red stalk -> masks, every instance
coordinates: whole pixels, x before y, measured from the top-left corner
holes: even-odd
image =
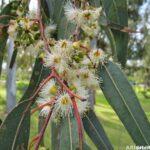
[[[59,76],[53,68],[54,72],[53,71],[54,75],[54,76],[57,80],[63,87],[68,93],[70,96],[71,94],[71,98],[72,96],[77,98],[81,100],[83,100],[85,99],[81,97],[72,92],[63,82]]]
[[[41,10],[40,6],[41,8],[41,4],[40,0],[38,0],[38,5],[37,16],[39,21],[40,29],[41,37],[43,40],[45,44],[45,50],[47,50],[47,52],[50,52],[49,45],[45,36],[44,31],[44,26],[42,22]]]
[[[45,79],[44,80],[35,92],[29,99],[30,100],[34,99],[35,97],[46,83],[53,77],[53,73],[52,73]]]
[[[52,100],[51,101],[38,106],[39,107],[34,108],[31,112],[31,114],[32,114],[39,110],[40,109],[41,109],[46,106],[50,106],[56,101]]]
[[[43,137],[47,126],[52,114],[53,108],[52,108],[49,113],[46,119],[42,129],[41,130],[38,136],[39,137],[35,146],[35,150],[38,150],[39,148],[40,143]]]

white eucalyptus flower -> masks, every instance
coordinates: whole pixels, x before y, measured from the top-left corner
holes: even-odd
[[[57,112],[58,113],[59,112],[60,113],[62,117],[67,115],[68,113],[72,113],[72,102],[70,96],[66,93],[64,93],[60,95],[56,101],[54,108],[54,113]]]
[[[91,51],[89,55],[89,56],[94,64],[97,64],[95,65],[99,64],[99,62],[104,60],[105,56],[104,57],[104,52],[100,49],[95,49]]]
[[[90,70],[86,68],[83,68],[79,70],[79,77],[83,84],[83,85],[91,88],[91,87],[95,88],[93,87],[97,87],[98,83],[98,80],[95,75],[92,71],[93,70]]]
[[[51,107],[49,106],[44,106],[41,110],[39,115],[43,117],[47,117],[50,111],[51,111]]]
[[[49,81],[44,85],[39,94],[41,97],[49,97],[50,99],[51,96],[55,96],[57,92],[58,88],[55,81],[53,79]]]
[[[58,72],[59,73],[63,73],[64,70],[68,67],[67,64],[66,60],[65,60],[61,54],[62,53],[54,52],[52,53],[47,53],[47,54],[44,59],[44,65],[47,67],[55,67],[55,68]]]
[[[16,21],[17,20],[11,20],[10,23],[8,30],[8,32],[9,36],[13,38],[13,39],[16,38],[17,34],[17,29],[18,25]]]
[[[47,26],[46,25],[45,31],[44,29],[45,35],[48,39],[49,38],[50,38],[52,33],[56,30],[56,25],[55,24],[51,24]]]
[[[65,12],[65,14],[68,20],[73,21],[75,20],[76,17],[77,19],[78,13],[79,10],[75,7],[74,7],[72,3],[71,4],[70,2],[66,4],[64,8]]]
[[[86,112],[90,107],[90,105],[88,101],[83,101],[77,100],[77,104],[78,110],[80,115],[83,115],[85,112],[86,114]]]

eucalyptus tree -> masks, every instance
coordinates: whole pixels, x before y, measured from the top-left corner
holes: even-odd
[[[86,142],[84,136],[84,130],[98,149],[113,149],[113,145],[110,142],[99,120],[87,101],[89,88],[96,89],[99,85],[109,103],[115,111],[136,145],[146,146],[150,145],[150,124],[141,106],[135,93],[123,72],[117,64],[119,62],[124,68],[126,63],[128,39],[128,32],[135,32],[128,27],[127,0],[102,0],[101,2],[98,0],[81,1],[49,0],[42,1],[38,0],[38,7],[37,12],[34,16],[28,13],[28,0],[21,1],[13,1],[4,8],[1,14],[1,21],[2,26],[1,31],[2,35],[0,41],[1,45],[0,49],[2,52],[6,44],[2,42],[7,40],[9,34],[14,40],[14,51],[10,65],[10,69],[13,67],[15,60],[19,53],[29,48],[33,51],[38,51],[38,52],[30,82],[26,91],[18,104],[7,116],[0,126],[0,144],[2,149],[31,149],[33,145],[35,150],[39,149],[41,141],[44,135],[46,129],[49,122],[53,122],[51,145],[51,149],[63,149],[67,150],[74,149],[92,149]],[[41,114],[45,119],[42,129],[34,138],[29,141],[30,129],[30,117],[39,109]],[[100,38],[102,32],[105,32],[110,43],[112,52],[109,55],[96,45],[95,47],[91,47],[91,40]]]

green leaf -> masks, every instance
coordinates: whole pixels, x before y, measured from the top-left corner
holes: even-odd
[[[49,18],[53,20],[51,21],[55,21],[54,22],[57,26],[59,30],[59,26],[62,18],[64,14],[64,7],[66,0],[44,0],[48,8],[48,10],[44,13],[48,14],[46,15],[51,17]],[[44,8],[44,3],[43,6]]]
[[[91,139],[94,143],[96,145],[97,149],[102,150],[109,150],[113,149],[110,142],[109,141],[105,132],[100,122],[99,121],[99,120],[95,114],[93,110],[90,110],[85,116],[82,120],[83,120],[83,122],[84,128],[86,132]]]
[[[73,117],[66,117],[61,120],[60,124],[56,125],[55,123],[54,127],[55,126],[55,141],[53,141],[54,143],[52,145],[52,150],[56,150],[54,149],[61,150],[75,150],[79,148],[79,144],[78,131],[78,126],[75,118]],[[56,130],[57,127],[58,130]],[[54,136],[54,133],[53,134]],[[54,137],[53,138],[54,140]]]
[[[109,39],[112,51],[112,55],[115,61],[117,61],[117,51],[116,53],[117,49],[116,51],[116,45],[113,33],[112,32],[108,27],[102,26],[104,27],[102,27],[107,35],[108,39]]]
[[[69,35],[72,35],[75,30],[75,25],[67,21],[67,18],[64,16],[61,20],[60,25],[58,29],[58,39],[67,39],[71,36]]]
[[[83,143],[83,150],[91,150],[91,149],[87,143]]]
[[[108,26],[109,26],[113,25],[118,24],[124,27],[128,26],[128,17],[127,4],[127,0],[102,0],[102,4],[106,14],[108,22]],[[128,40],[128,34],[123,32],[112,29],[112,30],[116,44],[117,56],[118,60],[122,65],[124,67],[126,63],[127,52]]]
[[[6,150],[23,149],[27,149],[28,144],[29,132],[29,128],[27,128],[25,127],[30,125],[30,120],[28,119],[30,115],[30,101],[24,101],[17,106],[11,111],[3,122],[0,127],[0,143],[1,149]],[[26,109],[26,113],[25,111]]]
[[[8,150],[11,149],[27,149],[28,145],[29,136],[30,128],[30,111],[31,107],[34,103],[34,101],[26,101],[26,99],[29,99],[33,94],[39,85],[42,79],[44,79],[48,75],[50,71],[43,67],[43,65],[40,58],[37,58],[35,64],[33,71],[32,77],[31,78],[30,83],[25,93],[17,107],[14,108],[8,115],[2,125],[0,129],[0,144],[3,150],[4,149]],[[9,140],[9,144],[5,144],[8,142]]]
[[[99,7],[100,5],[100,0],[89,0],[89,4],[93,6]]]
[[[5,50],[6,44],[8,37],[7,31],[7,27],[6,27],[0,30],[0,73],[1,75],[1,71],[3,59]],[[20,3],[21,2],[15,1],[12,2],[5,6],[1,13],[0,12],[0,16],[5,15],[12,15],[12,10],[16,10]],[[8,25],[9,21],[10,21],[11,17],[4,17],[6,18],[1,18],[0,21],[0,25]]]
[[[64,14],[64,6],[66,1],[64,0],[55,0],[54,4],[53,2],[54,6],[53,5],[54,9],[53,18],[52,18],[55,23],[56,23],[59,29],[59,25],[62,18]]]
[[[51,148],[52,150],[56,150],[58,147],[58,142],[60,139],[59,133],[60,129],[60,123],[56,124],[57,123],[53,122],[51,124]]]
[[[127,79],[118,66],[111,62],[108,62],[106,65],[100,66],[99,65],[98,74],[103,80],[103,85],[102,83],[101,88],[106,98],[117,114],[132,138],[136,145],[150,145],[150,124],[140,104],[136,95]]]
[[[4,54],[4,52],[7,40],[8,36],[7,34],[7,30],[5,29],[3,29],[1,34],[0,37],[0,73],[1,75],[2,65]]]
[[[33,71],[29,84],[29,85],[21,100],[21,101],[25,100],[30,98],[28,97],[31,97],[36,90],[43,79],[47,77],[50,73],[50,69],[48,69],[43,66],[42,59],[38,57],[37,58],[35,62],[35,65]]]
[[[0,118],[0,126],[2,124],[2,120]]]

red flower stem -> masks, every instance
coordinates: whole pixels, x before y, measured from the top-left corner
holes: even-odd
[[[41,2],[40,1],[42,0],[38,0],[38,4],[37,15],[39,21],[40,29],[41,37],[43,40],[45,44],[45,51],[46,49],[49,53],[50,52],[49,45],[45,36],[44,31],[44,26],[42,21],[41,10]]]
[[[51,101],[38,106],[39,107],[34,108],[31,112],[31,114],[32,114],[39,110],[40,109],[41,109],[46,106],[50,106],[56,101],[52,100]]]
[[[72,98],[72,102],[74,111],[74,115],[76,119],[78,126],[79,142],[79,146],[80,150],[82,150],[83,138],[83,130],[82,123],[79,113],[78,108],[76,103],[75,98]]]
[[[49,113],[46,119],[42,129],[41,130],[38,137],[39,137],[35,146],[35,150],[38,150],[40,143],[44,135],[45,131],[50,119],[52,114],[53,108],[52,108]]]
[[[29,144],[29,150],[31,150],[32,147],[37,140],[38,140],[39,136],[37,134],[37,136],[33,138]]]
[[[46,83],[53,77],[53,73],[52,73],[45,79],[44,80],[35,92],[29,99],[29,100],[33,100],[35,97]]]
[[[7,25],[0,24],[0,29],[6,27],[10,26],[8,25],[10,24],[5,24]]]
[[[13,18],[17,16],[6,15],[2,15],[1,14],[0,19],[3,18],[9,17],[13,17]]]
[[[75,97],[81,100],[85,100],[83,98],[77,95],[70,90],[63,82],[60,77],[53,68],[54,72],[53,71],[54,76],[57,80],[63,87],[68,93],[70,95],[72,96],[70,97]]]

